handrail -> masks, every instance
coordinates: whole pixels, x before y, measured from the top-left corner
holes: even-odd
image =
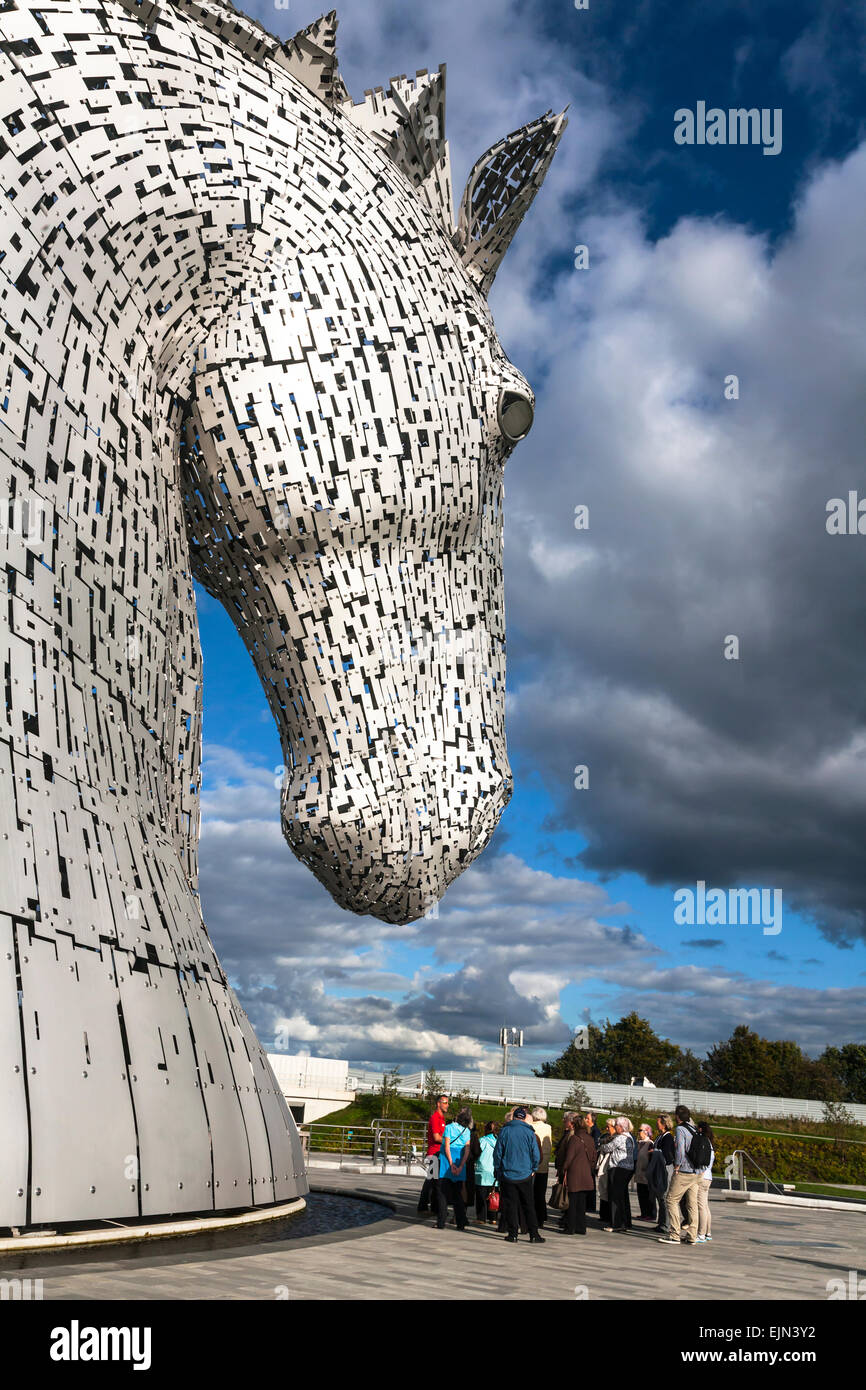
[[[415,1144],[408,1141],[403,1133],[372,1125],[338,1125],[313,1121],[299,1126],[303,1149],[307,1162],[315,1155],[327,1155],[343,1166],[344,1160],[380,1164],[383,1173],[393,1169],[395,1164],[405,1167],[407,1175],[411,1175],[413,1163],[421,1161],[422,1157]]]
[[[771,1185],[779,1195],[784,1195],[783,1190],[775,1181],[769,1177],[749,1152],[744,1149],[734,1149],[728,1158],[738,1158],[738,1178],[740,1190],[747,1191],[747,1186],[744,1167],[742,1160],[746,1158],[764,1179],[764,1189],[768,1192]],[[731,1172],[727,1172],[729,1190],[731,1190]]]

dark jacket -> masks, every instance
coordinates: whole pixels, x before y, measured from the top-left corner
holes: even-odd
[[[502,1126],[494,1153],[494,1170],[497,1180],[521,1181],[531,1176],[535,1171],[541,1158],[540,1146],[534,1131],[528,1124],[520,1120],[513,1120]]]
[[[561,1180],[563,1168],[565,1164],[568,1145],[574,1131],[573,1129],[563,1129],[563,1132],[556,1142],[554,1154],[554,1166],[557,1177]]]
[[[675,1161],[675,1142],[673,1134],[669,1131],[665,1131],[664,1135],[657,1135],[654,1141],[655,1149],[661,1152],[666,1165],[673,1165]]]
[[[597,1153],[590,1133],[582,1128],[577,1128],[569,1135],[563,1153],[557,1152],[557,1171],[566,1182],[569,1192],[590,1191],[594,1188],[594,1176],[597,1159]]]
[[[654,1146],[652,1140],[638,1140],[638,1151],[635,1168],[635,1179],[636,1183],[645,1184],[647,1181],[647,1167],[651,1153],[653,1152]]]

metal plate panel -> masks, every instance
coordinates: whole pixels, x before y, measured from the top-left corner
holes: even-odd
[[[14,952],[14,939],[11,919],[0,916],[0,1055],[3,1071],[0,1083],[0,1216],[0,1226],[22,1226],[26,1219],[29,1134],[25,1085],[24,1061],[22,1052]]]
[[[58,936],[57,941],[28,937],[19,929],[19,949],[24,1006],[23,1013],[32,1143],[31,1220],[35,1223],[132,1216],[139,1211],[134,1179],[128,1177],[130,1156],[136,1155],[135,1130],[117,1014],[112,966],[99,953],[73,947],[69,937]]]
[[[214,1185],[214,1204],[218,1209],[224,1200],[235,1206],[238,1191],[248,1192],[252,1174],[250,1152],[243,1115],[243,1108],[237,1092],[226,1040],[207,985],[187,978],[183,988],[196,1048],[213,1149]]]
[[[127,956],[117,953],[119,987],[128,1042],[141,1165],[142,1209],[144,1215],[206,1210],[212,1206],[211,1147],[186,1012],[174,971],[150,964],[147,974],[132,970]]]

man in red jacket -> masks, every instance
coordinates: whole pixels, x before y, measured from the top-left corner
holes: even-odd
[[[434,1215],[438,1213],[439,1174],[439,1157],[442,1144],[442,1139],[446,1125],[449,1102],[448,1096],[444,1094],[438,1097],[436,1108],[429,1117],[427,1128],[427,1163],[428,1173],[421,1190],[417,1210],[420,1215],[430,1212],[431,1200]]]

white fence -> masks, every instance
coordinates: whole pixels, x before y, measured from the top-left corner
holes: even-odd
[[[658,1113],[671,1112],[676,1105],[685,1104],[695,1113],[761,1118],[793,1116],[816,1120],[824,1119],[823,1102],[798,1098],[773,1097],[638,1086],[609,1083],[579,1082],[589,1096],[589,1104],[604,1111],[630,1101],[646,1101],[651,1110]],[[522,1102],[560,1108],[574,1083],[540,1078],[522,1074],[506,1076],[475,1071],[441,1073],[445,1092],[465,1091],[480,1101]],[[374,1091],[382,1084],[382,1074],[356,1069],[349,1065],[349,1087],[357,1091]],[[418,1072],[398,1077],[398,1090],[404,1094],[421,1094],[424,1073]],[[857,1122],[866,1125],[866,1105],[846,1103],[845,1107]]]

